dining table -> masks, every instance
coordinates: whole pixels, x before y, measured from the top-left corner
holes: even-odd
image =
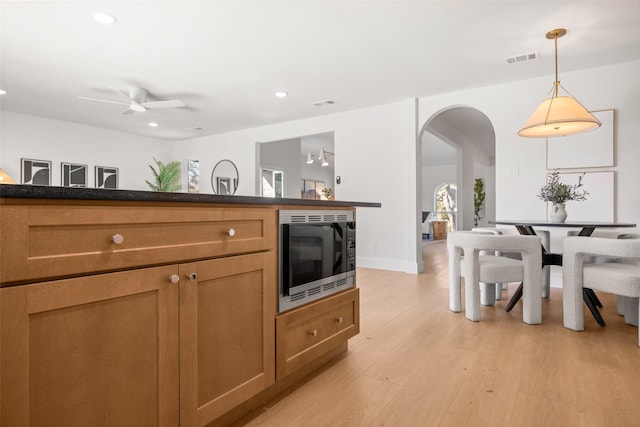
[[[521,235],[536,235],[534,227],[581,228],[577,235],[587,237],[592,235],[596,228],[631,228],[636,227],[636,223],[616,222],[576,221],[556,222],[545,220],[497,220],[488,222],[491,224],[500,225],[513,225]],[[583,299],[597,322],[601,326],[605,326],[606,324],[599,311],[602,306],[593,289],[583,288]],[[542,246],[542,267],[550,265],[562,266],[562,254],[548,251]],[[522,282],[506,306],[506,311],[510,311],[522,296]]]

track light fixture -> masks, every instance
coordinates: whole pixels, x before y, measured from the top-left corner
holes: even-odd
[[[322,146],[320,152],[320,153],[317,157],[309,152],[308,151],[306,163],[308,164],[312,164],[314,162],[314,158],[317,158],[320,162],[322,167],[328,167],[329,165],[328,158],[330,157],[334,157],[334,153],[326,151]]]

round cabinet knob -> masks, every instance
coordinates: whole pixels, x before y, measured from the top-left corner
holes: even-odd
[[[229,229],[227,233],[229,237],[231,237],[235,236],[235,232],[236,233],[234,229],[232,228],[230,229]]]
[[[177,284],[179,281],[180,280],[178,275],[174,274],[170,276],[169,279],[172,284]]]
[[[193,272],[189,274],[187,274],[187,278],[192,281],[197,280],[197,273]]]
[[[111,239],[113,243],[118,245],[123,243],[124,241],[124,236],[120,234],[116,234],[112,236]]]
[[[318,335],[318,331],[316,330],[313,330],[309,331],[309,333],[310,335],[315,337],[316,336]]]
[[[343,323],[343,317],[339,316],[341,317],[338,317],[335,319],[336,323],[340,323],[339,324]]]

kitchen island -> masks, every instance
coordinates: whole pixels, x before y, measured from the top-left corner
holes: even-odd
[[[276,310],[277,283],[278,211],[282,209],[354,209],[358,207],[380,207],[378,203],[367,203],[116,190],[1,185],[0,197],[0,425],[123,425],[194,426],[226,424],[289,387],[347,350],[347,339],[359,332],[359,291],[357,287],[280,314]]]

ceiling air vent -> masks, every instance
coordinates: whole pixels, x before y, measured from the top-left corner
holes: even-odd
[[[335,101],[331,99],[326,99],[328,100],[324,100],[318,101],[313,103],[314,106],[321,107],[326,105],[330,105],[335,104]]]
[[[532,53],[522,54],[511,57],[506,58],[506,62],[509,64],[519,63],[522,62],[534,60],[538,59],[538,54],[535,52]]]

